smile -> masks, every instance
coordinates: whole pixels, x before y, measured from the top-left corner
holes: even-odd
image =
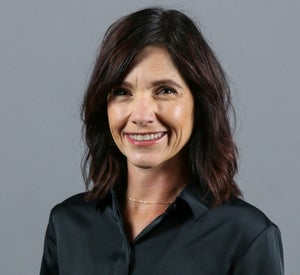
[[[131,134],[127,135],[133,140],[138,141],[150,141],[159,139],[166,134],[164,133],[166,132],[157,132],[159,133],[143,134]]]

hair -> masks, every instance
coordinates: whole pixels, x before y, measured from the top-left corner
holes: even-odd
[[[120,84],[135,64],[136,58],[146,46],[156,46],[166,48],[174,63],[193,94],[194,102],[194,125],[192,134],[186,146],[189,171],[191,181],[200,187],[203,192],[211,198],[212,205],[216,206],[233,198],[241,196],[241,192],[235,182],[234,177],[238,170],[237,163],[238,150],[233,139],[233,135],[230,123],[230,114],[234,112],[231,102],[230,89],[224,72],[213,51],[207,43],[198,27],[188,16],[177,10],[168,10],[161,8],[147,8],[130,14],[118,20],[109,27],[104,36],[86,91],[82,107],[83,132],[86,143],[86,151],[82,163],[82,170],[87,190],[87,199],[97,198],[102,199],[110,189],[127,176],[127,169],[126,158],[113,143],[108,123],[107,108],[107,97],[109,93],[116,85]]]

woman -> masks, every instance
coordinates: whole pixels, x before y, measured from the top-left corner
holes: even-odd
[[[224,73],[214,54],[193,22],[179,11],[150,8],[135,12],[115,22],[106,33],[85,95],[82,112],[87,150],[83,168],[88,191],[71,197],[52,209],[46,234],[44,252],[40,274],[178,274],[182,275],[209,274],[273,274],[283,274],[283,261],[280,231],[261,211],[239,199],[241,193],[234,180],[237,169],[237,149],[232,136],[228,114],[231,107],[230,92]]]

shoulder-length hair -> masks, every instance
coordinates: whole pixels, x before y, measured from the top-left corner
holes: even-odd
[[[85,95],[82,108],[83,131],[85,136],[86,146],[86,153],[82,163],[82,170],[88,193],[88,198],[103,198],[111,188],[127,176],[127,168],[126,159],[113,143],[108,124],[107,107],[107,96],[114,87],[120,84],[128,73],[134,67],[136,57],[147,46],[158,46],[167,49],[174,63],[189,87],[194,97],[194,128],[190,139],[187,145],[188,155],[188,167],[191,181],[201,187],[202,191],[210,197],[214,206],[233,198],[242,195],[234,180],[237,169],[237,148],[234,142],[230,122],[229,113],[232,109],[229,86],[224,72],[215,55],[194,22],[184,14],[176,10],[166,10],[162,8],[148,8],[133,13],[118,20],[109,27],[105,35],[91,75]]]

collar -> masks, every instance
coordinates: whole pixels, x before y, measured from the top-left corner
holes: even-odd
[[[184,189],[179,195],[177,199],[180,199],[184,201],[189,207],[192,212],[195,219],[197,219],[210,209],[210,204],[208,199],[198,187],[194,184],[188,184]]]
[[[197,219],[201,216],[207,211],[209,210],[211,204],[210,203],[208,198],[204,195],[200,188],[198,188],[195,184],[189,183],[178,196],[176,200],[176,201],[181,200],[185,202],[186,204],[190,209],[195,219]],[[111,188],[109,192],[107,194],[103,199],[98,201],[97,206],[100,210],[102,209],[109,204],[111,204],[115,213],[119,212],[117,198],[117,193],[115,189],[116,188]]]
[[[118,197],[118,192],[122,192],[122,186],[121,182],[118,182],[114,187],[110,188],[103,198],[97,200],[97,209],[101,211],[102,210],[108,205],[111,205],[114,211],[118,208]]]

